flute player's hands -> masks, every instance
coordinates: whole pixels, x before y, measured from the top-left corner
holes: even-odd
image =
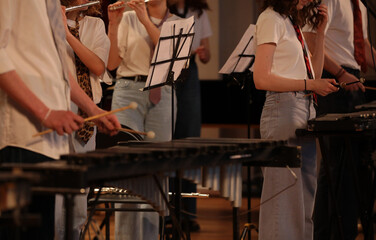
[[[108,14],[109,24],[118,26],[120,24],[123,14],[124,10],[126,6],[123,2],[124,1],[117,1],[116,3],[108,5],[107,12]],[[112,7],[120,7],[118,6],[123,6],[117,9],[113,10],[110,10],[114,8]]]
[[[146,9],[146,5],[144,0],[132,0],[127,3],[127,5],[133,10],[134,10],[138,18],[143,25],[144,25],[149,21],[150,21],[147,10]]]

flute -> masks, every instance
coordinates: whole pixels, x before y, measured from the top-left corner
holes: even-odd
[[[130,1],[127,1],[121,0],[121,4],[113,6],[112,6],[108,9],[112,11],[120,9],[121,8],[125,7],[126,3]],[[145,3],[149,2],[151,0],[144,0]]]
[[[82,9],[93,5],[100,4],[100,1],[94,1],[92,2],[87,3],[80,5],[74,6],[66,8],[66,12],[69,12]]]

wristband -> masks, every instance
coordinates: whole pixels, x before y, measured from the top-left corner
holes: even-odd
[[[48,111],[44,117],[42,121],[42,125],[45,121],[49,116],[52,110],[49,108]]]

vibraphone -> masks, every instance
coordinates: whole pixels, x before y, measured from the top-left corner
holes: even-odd
[[[327,148],[325,144],[325,137],[332,136],[340,136],[345,141],[346,147],[346,152],[342,154],[346,157],[345,162],[352,171],[354,185],[357,187],[359,206],[364,209],[359,210],[362,212],[360,218],[365,238],[363,239],[373,239],[373,231],[372,220],[374,198],[368,206],[367,199],[362,199],[359,193],[359,182],[355,164],[357,160],[352,156],[353,148],[351,141],[352,139],[356,138],[369,140],[375,138],[376,130],[376,116],[375,103],[358,106],[360,111],[348,113],[337,113],[327,114],[308,121],[308,129],[298,129],[296,133],[299,135],[312,135],[318,138],[320,145],[323,162],[327,175],[329,191],[332,206],[336,219],[335,221],[336,227],[331,229],[338,231],[340,239],[345,239],[343,232],[342,220],[337,203],[338,199],[336,195],[336,190],[334,189],[333,176],[331,177],[329,160],[330,156],[330,149]],[[368,151],[375,151],[375,145],[373,148]],[[370,165],[374,168],[373,163],[369,162]]]
[[[131,144],[126,146],[118,146],[107,149],[103,149],[81,154],[70,154],[61,156],[61,160],[42,164],[17,166],[26,171],[43,171],[41,186],[45,187],[78,189],[90,186],[97,186],[106,183],[116,184],[116,180],[121,180],[118,184],[145,199],[162,214],[167,214],[166,203],[158,192],[151,184],[155,178],[149,176],[158,176],[165,193],[168,194],[167,177],[171,174],[165,174],[179,171],[188,178],[203,185],[221,191],[222,195],[232,201],[234,207],[240,207],[242,194],[241,165],[246,164],[253,166],[286,167],[300,167],[300,147],[286,146],[287,141],[251,139],[212,139],[190,138],[192,139],[175,140],[168,142]],[[0,169],[11,168],[12,164],[0,166]]]

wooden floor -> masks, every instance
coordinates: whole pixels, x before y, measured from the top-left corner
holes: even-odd
[[[202,230],[198,232],[191,233],[191,240],[233,240],[232,217],[232,207],[229,201],[222,198],[210,198],[208,199],[198,199],[197,202],[198,221]],[[252,206],[257,208],[251,211],[252,221],[257,227],[258,221],[258,210],[259,198],[253,198],[251,202]],[[243,206],[240,210],[241,217],[240,218],[240,226],[239,233],[241,233],[244,225],[247,221],[246,210],[247,206],[246,199],[243,199]],[[114,221],[112,216],[111,221],[111,240],[115,239],[114,236]],[[253,240],[258,239],[256,230],[252,230],[251,235]],[[99,224],[103,216],[103,215],[99,214],[94,218]],[[362,234],[359,234],[356,240],[360,240],[364,239]],[[102,233],[102,237],[97,238],[98,240],[105,239],[103,229]],[[93,239],[94,234],[91,230],[91,238],[87,236],[86,239]]]

